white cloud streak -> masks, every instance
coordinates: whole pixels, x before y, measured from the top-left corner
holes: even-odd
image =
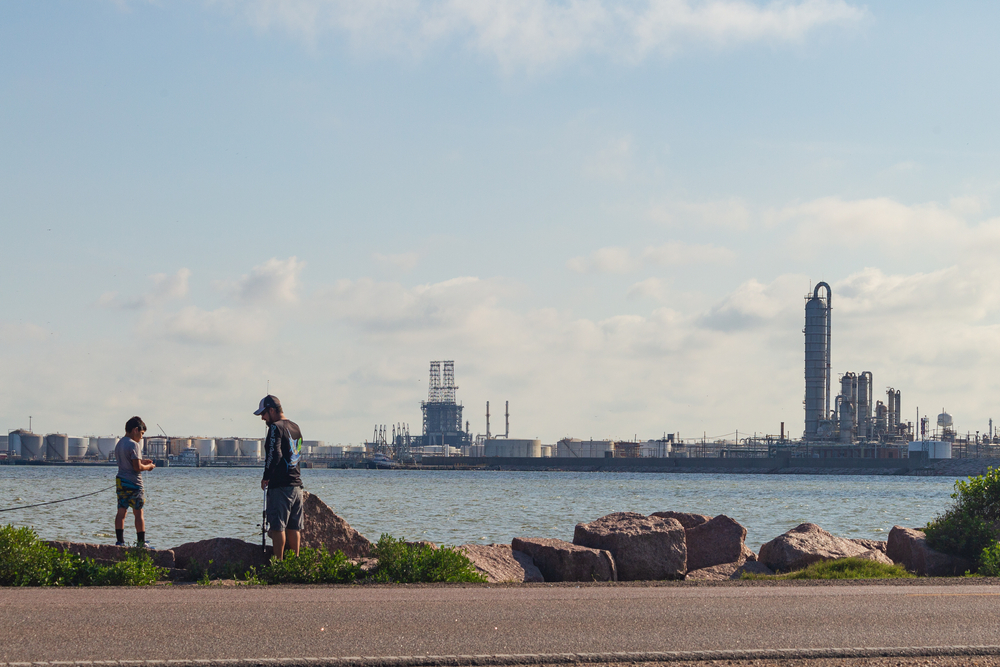
[[[375,0],[360,3],[347,0],[212,0],[211,4],[227,7],[261,29],[281,29],[313,43],[326,33],[345,35],[358,48],[387,52],[421,53],[439,43],[456,42],[499,63],[503,69],[544,67],[595,53],[621,61],[637,62],[658,55],[668,55],[691,43],[707,43],[720,48],[758,41],[798,42],[822,26],[856,24],[866,18],[866,10],[842,0],[775,1],[762,4],[743,0],[629,0],[618,2],[607,0]]]
[[[718,264],[732,260],[736,255],[731,249],[711,245],[689,244],[678,242],[668,242],[659,246],[649,246],[634,255],[629,249],[620,247],[607,247],[596,250],[588,256],[578,256],[567,261],[566,267],[575,273],[590,274],[622,274],[629,273],[650,265],[664,267],[706,263]]]

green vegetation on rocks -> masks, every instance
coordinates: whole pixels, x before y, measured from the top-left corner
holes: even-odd
[[[974,561],[980,574],[1000,573],[1000,552],[997,545],[998,532],[997,528],[1000,524],[1000,471],[990,467],[985,474],[955,482],[955,492],[950,496],[956,501],[945,513],[931,521],[924,529],[928,546],[943,553],[966,558]]]
[[[486,578],[473,567],[469,558],[456,549],[449,547],[435,548],[428,544],[411,544],[383,533],[373,550],[373,556],[378,559],[378,566],[370,576],[373,581],[386,583],[449,582],[486,582]]]
[[[848,579],[874,579],[911,578],[915,576],[910,573],[901,565],[890,565],[860,558],[844,558],[840,559],[820,561],[812,564],[801,570],[779,575],[769,575],[744,573],[741,578],[747,580],[785,580]]]
[[[98,564],[93,559],[81,557],[49,546],[42,542],[31,528],[8,525],[0,527],[0,586],[136,586],[151,585],[161,578],[164,570],[155,565],[145,549],[130,549],[126,560],[108,565]]]
[[[259,568],[251,568],[248,578],[252,583],[273,584],[289,583],[304,584],[343,584],[355,582],[362,573],[360,566],[348,560],[341,550],[330,554],[323,548],[316,550],[304,546],[297,557],[294,553],[286,554],[284,560],[271,559],[269,563]]]

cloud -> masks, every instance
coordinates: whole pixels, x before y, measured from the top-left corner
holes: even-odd
[[[673,202],[652,204],[647,211],[647,217],[655,222],[672,226],[693,222],[698,224],[736,231],[741,231],[749,228],[752,216],[749,208],[741,199],[728,199],[719,201],[697,202]]]
[[[373,253],[372,257],[376,261],[390,266],[403,271],[411,271],[416,267],[420,256],[415,252],[405,252],[407,253],[391,254],[387,255],[379,253]]]
[[[504,69],[545,67],[592,54],[633,62],[670,54],[690,43],[707,43],[720,48],[761,41],[798,42],[823,26],[857,24],[867,16],[866,10],[841,0],[776,1],[763,4],[742,0],[636,0],[617,2],[610,0],[375,0],[360,3],[347,0],[217,0],[209,4],[226,7],[262,30],[279,29],[313,43],[327,33],[346,36],[356,48],[383,52],[419,54],[438,44],[453,43],[497,61]]]
[[[253,268],[250,274],[244,276],[234,283],[222,287],[239,301],[246,304],[267,305],[292,304],[298,301],[300,288],[299,275],[306,264],[293,256],[284,260],[273,258],[264,263]]]
[[[129,297],[120,297],[114,292],[105,292],[98,300],[99,306],[128,310],[137,310],[161,305],[169,301],[181,299],[188,295],[189,289],[188,282],[192,272],[186,268],[182,268],[172,275],[163,273],[151,275],[149,279],[153,284],[152,289],[141,295]]]
[[[727,248],[710,245],[688,244],[677,242],[669,242],[659,246],[648,246],[635,256],[627,248],[617,247],[607,247],[596,250],[587,257],[574,257],[567,261],[567,268],[577,273],[604,274],[621,274],[628,273],[649,265],[662,266],[676,266],[697,263],[722,263],[735,258],[735,253]]]
[[[151,313],[142,319],[138,326],[139,332],[149,339],[164,339],[179,343],[201,345],[218,346],[239,344],[259,341],[274,337],[277,332],[275,326],[267,324],[267,318],[263,313],[252,310],[223,307],[211,310],[207,310],[193,306],[187,306],[176,312],[168,313],[161,312]]]
[[[630,136],[624,136],[610,141],[594,155],[587,159],[583,165],[583,172],[587,177],[597,180],[620,182],[626,180],[631,169],[633,157],[632,140]]]

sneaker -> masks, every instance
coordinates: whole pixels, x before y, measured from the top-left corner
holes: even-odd
[[[127,546],[125,542],[119,541],[115,543],[116,548],[117,547],[123,547]]]
[[[146,540],[143,544],[137,545],[140,548],[144,548],[148,550],[156,550],[156,548],[151,542],[147,541]]]

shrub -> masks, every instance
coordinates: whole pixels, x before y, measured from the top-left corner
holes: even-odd
[[[330,554],[323,547],[318,550],[302,547],[298,556],[286,551],[284,560],[278,560],[273,557],[268,564],[259,569],[251,568],[248,572],[248,579],[256,583],[278,584],[287,583],[319,584],[324,583],[342,584],[354,582],[361,572],[360,567],[348,560],[341,550]]]
[[[742,579],[767,580],[828,579],[874,579],[897,578],[910,578],[914,576],[901,565],[890,565],[860,558],[844,558],[832,560],[820,561],[812,564],[801,570],[779,575],[765,575],[746,573],[742,575]]]
[[[31,528],[8,525],[0,527],[0,586],[89,586],[93,585],[116,586],[137,586],[154,584],[163,574],[163,569],[155,566],[149,554],[143,549],[130,550],[125,561],[106,566],[98,565],[95,561],[53,548],[41,542]]]
[[[375,546],[372,555],[378,559],[378,564],[371,576],[372,581],[388,583],[449,582],[486,582],[486,578],[473,567],[467,556],[454,548],[448,547],[435,548],[425,544],[409,544],[405,541],[383,534]]]
[[[940,552],[977,561],[984,549],[996,541],[995,531],[982,517],[962,512],[957,507],[949,510],[929,523],[924,529],[928,546]]]
[[[1000,543],[995,541],[984,549],[980,554],[978,571],[981,575],[993,577],[1000,577]]]

